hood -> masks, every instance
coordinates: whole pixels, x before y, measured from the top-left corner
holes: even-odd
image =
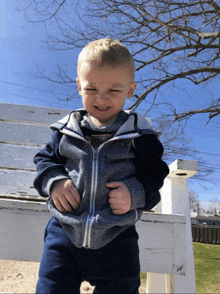
[[[128,120],[121,126],[115,135],[116,137],[120,136],[137,133],[140,135],[143,134],[154,134],[158,137],[161,133],[154,131],[150,123],[149,124],[149,119],[144,117],[138,113],[134,111],[128,110],[124,110],[125,113],[129,114]],[[53,130],[58,129],[62,132],[66,133],[67,134],[71,132],[75,132],[73,133],[80,135],[78,136],[83,136],[82,132],[79,125],[79,121],[80,121],[82,116],[88,113],[85,109],[79,109],[74,111],[73,111],[62,119],[57,122],[52,124],[50,127]]]

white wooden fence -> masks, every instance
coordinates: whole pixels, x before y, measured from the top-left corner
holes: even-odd
[[[33,180],[36,174],[36,170],[32,160],[34,156],[51,138],[51,132],[48,126],[68,114],[70,110],[8,104],[0,103],[0,110],[0,236],[0,258],[29,261],[40,261],[43,248],[43,235],[46,224],[51,215],[46,208],[45,199],[38,196],[33,186]],[[170,167],[170,172],[161,191],[162,200],[154,213],[150,212],[144,213],[141,219],[137,224],[137,229],[140,237],[139,241],[141,265],[141,270],[147,272],[147,286],[146,293],[196,293],[195,277],[190,218],[187,179],[196,173],[199,165],[194,161],[188,161],[176,160]]]

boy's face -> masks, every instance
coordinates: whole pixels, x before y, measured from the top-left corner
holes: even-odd
[[[99,67],[94,63],[87,63],[85,62],[81,64],[79,76],[76,80],[78,87],[79,93],[82,97],[83,104],[85,108],[89,114],[92,121],[98,126],[105,126],[110,125],[114,123],[123,107],[126,99],[132,97],[133,94],[136,87],[136,83],[132,82],[132,71],[128,65],[122,65],[114,67],[106,65]]]

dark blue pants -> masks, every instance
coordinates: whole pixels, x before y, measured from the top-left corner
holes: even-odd
[[[79,294],[81,282],[85,280],[95,287],[94,293],[99,294],[121,293],[126,294],[130,293],[135,294],[139,294],[138,289],[140,285],[140,280],[139,276],[140,272],[139,251],[137,242],[138,236],[134,226],[130,227],[122,233],[111,242],[102,248],[97,250],[88,249],[75,247],[67,236],[57,220],[53,216],[49,221],[45,231],[45,239],[44,250],[39,271],[39,278],[36,289],[36,293],[59,294],[66,293]]]

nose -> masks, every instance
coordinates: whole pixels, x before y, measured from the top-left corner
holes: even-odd
[[[106,100],[107,98],[106,94],[104,93],[102,93],[98,92],[97,95],[97,100]]]

